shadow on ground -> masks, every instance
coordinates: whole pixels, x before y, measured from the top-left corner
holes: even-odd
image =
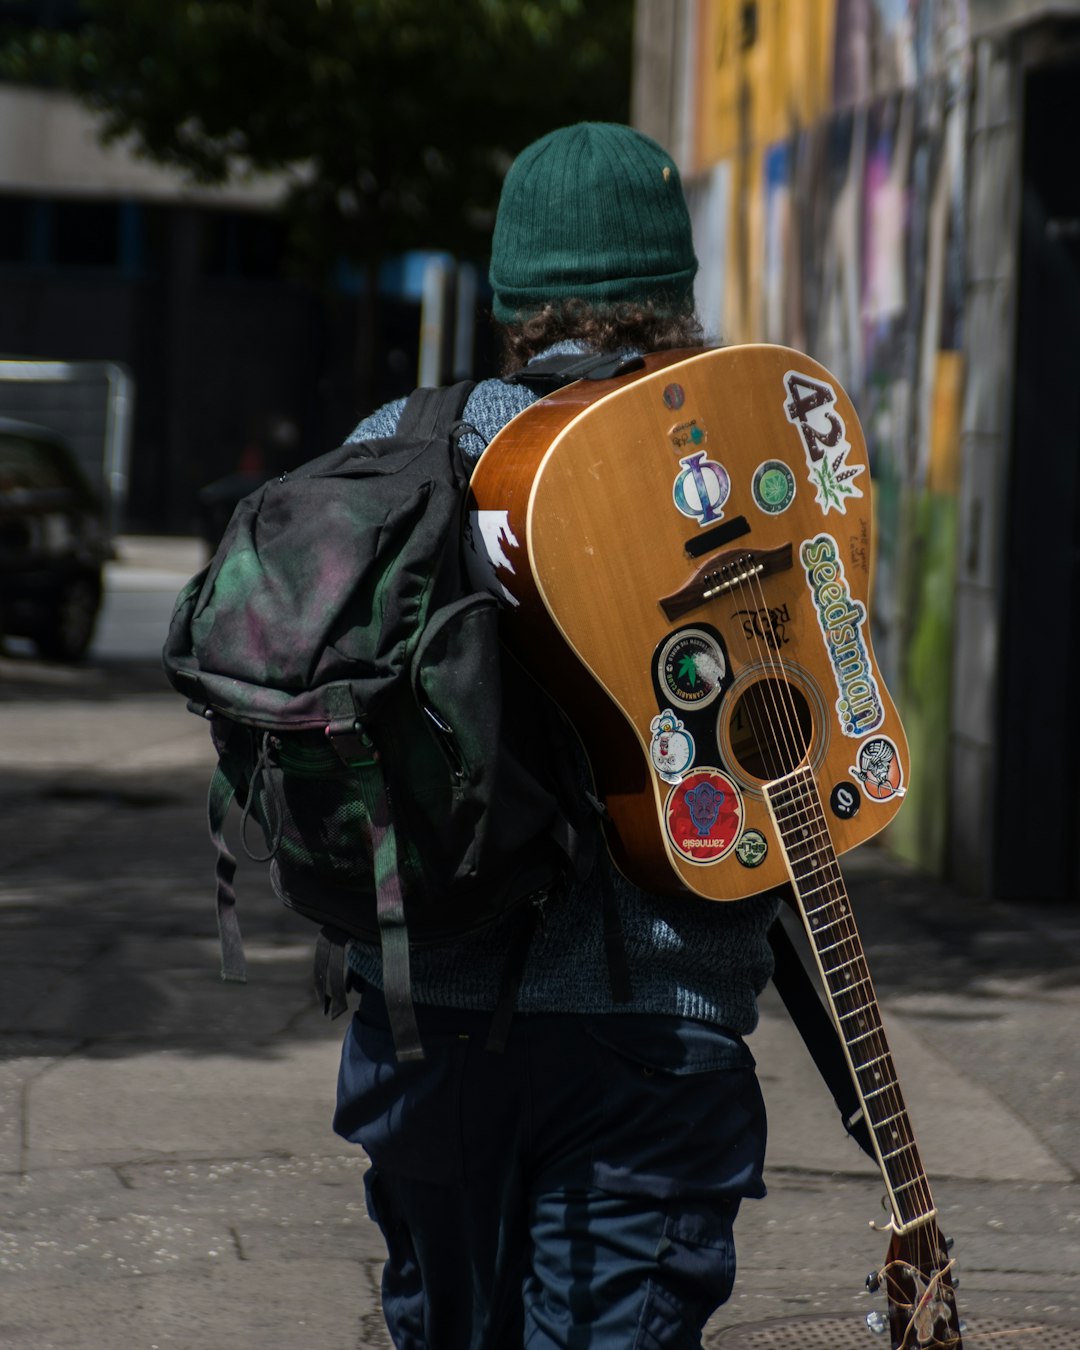
[[[329,1034],[310,987],[313,926],[290,914],[272,895],[264,867],[243,863],[238,879],[239,910],[250,962],[249,984],[238,987],[220,982],[213,894],[213,851],[205,828],[205,801],[210,763],[115,771],[106,752],[96,761],[76,755],[66,768],[7,763],[0,781],[0,1058],[59,1044],[79,1044],[85,1054],[116,1056],[165,1046],[195,1053],[265,1054],[281,1034],[306,1039]],[[960,895],[867,845],[842,860],[875,983],[882,997],[920,996],[932,1018],[934,995],[987,993],[986,1016],[998,1016],[992,1000],[1008,986],[1026,998],[1049,1000],[1077,984],[1080,915],[1034,902],[1006,905]],[[87,707],[115,702],[121,728],[124,707],[141,707],[144,718],[171,715],[178,703],[156,663],[99,662],[68,668],[0,657],[0,715],[6,718],[46,715],[51,704]],[[65,735],[51,727],[62,750]]]

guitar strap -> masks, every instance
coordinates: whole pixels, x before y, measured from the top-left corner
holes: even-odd
[[[642,368],[644,363],[640,356],[625,356],[617,354],[592,352],[578,355],[560,354],[535,358],[525,367],[503,377],[504,382],[521,384],[542,397],[580,379],[603,380],[616,377]]]
[[[839,1035],[785,927],[777,917],[768,934],[775,960],[773,982],[835,1101],[845,1130],[878,1167],[878,1161]]]

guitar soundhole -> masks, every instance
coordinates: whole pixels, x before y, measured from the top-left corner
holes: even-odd
[[[812,738],[813,722],[810,707],[802,691],[794,684],[767,676],[749,686],[735,701],[728,729],[731,752],[739,767],[749,776],[764,782],[771,781],[795,769],[807,757]]]

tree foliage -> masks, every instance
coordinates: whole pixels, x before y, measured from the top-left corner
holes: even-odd
[[[0,31],[0,75],[49,82],[70,91],[100,114],[104,139],[125,138],[137,152],[204,184],[220,184],[256,172],[284,173],[290,185],[288,205],[301,249],[313,258],[345,253],[363,261],[411,247],[440,247],[466,254],[483,251],[504,167],[524,144],[556,126],[582,119],[625,120],[628,114],[633,0],[81,0],[83,21],[62,32],[43,28]]]

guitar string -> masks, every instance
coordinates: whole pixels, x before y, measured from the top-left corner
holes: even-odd
[[[750,615],[758,666],[767,673],[759,685],[772,707],[772,722],[767,730],[776,730],[777,736],[764,734],[750,713],[752,702],[749,689],[743,700],[762,764],[768,763],[774,779],[798,770],[801,763],[812,773],[809,748],[798,713],[793,687],[780,654],[774,626],[759,575],[736,580],[737,591]],[[873,1014],[868,1034],[873,1038],[876,1059],[884,1059],[890,1082],[877,1091],[886,1105],[886,1114],[876,1123],[868,1106],[866,1112],[876,1132],[885,1121],[893,1126],[892,1168],[887,1166],[887,1179],[891,1185],[893,1172],[900,1177],[899,1186],[903,1191],[917,1191],[923,1214],[933,1207],[894,1067],[877,1010],[876,995],[841,875],[832,862],[825,884],[827,903],[842,905],[842,923],[847,932],[838,945],[853,947],[859,984],[869,993],[869,1000],[852,994],[863,1006],[854,1010]],[[806,807],[797,807],[796,815],[808,835],[830,840],[815,780],[815,793]],[[785,768],[778,774],[774,746],[781,735],[785,737]],[[773,641],[762,644],[754,618],[763,613],[762,627],[772,633]],[[797,753],[800,763],[788,766]],[[749,655],[750,647],[744,639],[743,648]]]
[[[932,1209],[930,1193],[918,1156],[917,1149],[880,1019],[876,995],[842,877],[833,860],[829,865],[832,873],[825,884],[829,902],[841,905],[841,919],[845,935],[839,945],[853,949],[859,985],[864,986],[867,996],[851,994],[857,1011],[871,1015],[869,1033],[877,1050],[885,1058],[890,1080],[879,1094],[886,1108],[879,1122],[874,1122],[873,1113],[867,1110],[871,1123],[892,1125],[894,1147],[891,1172],[898,1174],[905,1189],[917,1190],[924,1214]],[[779,653],[779,645],[768,647],[767,667],[785,701],[784,718],[789,735],[795,730],[806,767],[812,771],[809,752],[795,705],[794,687]],[[806,810],[800,813],[805,828],[831,843],[815,779],[815,791]],[[753,578],[750,585],[756,586],[758,608],[768,614],[760,578]]]
[[[775,758],[776,751],[775,738],[765,734],[757,719],[760,711],[767,715],[767,710],[759,710],[752,696],[754,686],[749,686],[742,698],[742,703],[758,754],[771,779],[780,778],[786,770]],[[755,652],[751,653],[751,647],[745,636],[742,641],[746,666],[767,667],[768,660],[763,651],[763,640],[758,631],[757,617],[761,610],[752,594],[748,597],[744,578],[739,577],[734,583],[736,592],[744,606],[744,612],[750,616],[749,621]],[[770,624],[769,611],[765,609],[765,624]],[[771,694],[775,701],[776,692],[773,688]],[[768,649],[767,638],[764,650]],[[747,632],[744,624],[743,635]]]
[[[890,1307],[898,1309],[908,1320],[898,1350],[907,1350],[909,1337],[914,1330],[920,1350],[959,1350],[961,1340],[952,1274],[957,1263],[944,1252],[936,1227],[929,1235],[925,1252],[917,1238],[915,1254],[910,1258],[895,1252],[897,1239],[891,1245],[885,1264],[877,1273],[880,1281],[884,1281]],[[921,1309],[944,1304],[947,1324],[947,1339],[938,1338],[936,1329],[938,1318],[934,1318],[931,1328],[932,1340],[919,1339],[921,1330],[915,1325]],[[920,1292],[913,1284],[913,1269],[926,1283],[926,1288]],[[928,1244],[935,1236],[941,1249],[931,1251]],[[913,1285],[905,1299],[904,1283]]]

